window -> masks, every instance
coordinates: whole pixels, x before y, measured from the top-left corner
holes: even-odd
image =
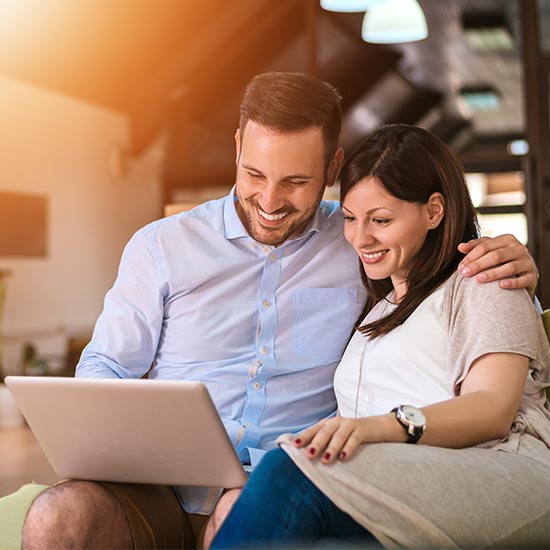
[[[512,233],[522,244],[527,244],[527,220],[524,210],[525,199],[524,184],[524,176],[521,171],[508,172],[482,173],[481,172],[467,173],[466,180],[474,205],[478,211],[483,235],[493,237],[505,233]]]

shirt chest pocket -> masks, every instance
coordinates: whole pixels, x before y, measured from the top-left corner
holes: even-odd
[[[345,288],[311,288],[295,290],[293,294],[293,306],[294,310],[292,332],[292,346],[293,352],[308,360],[321,364],[328,364],[340,360],[361,309],[361,305],[357,303],[357,293],[355,289]]]

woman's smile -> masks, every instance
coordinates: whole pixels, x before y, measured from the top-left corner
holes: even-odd
[[[366,252],[364,251],[359,254],[363,262],[370,265],[378,263],[384,259],[386,255],[389,251],[389,249],[382,249],[384,250],[379,250],[371,252]]]

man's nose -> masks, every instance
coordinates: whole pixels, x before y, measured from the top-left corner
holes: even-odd
[[[274,212],[281,208],[284,204],[284,194],[280,186],[275,183],[267,182],[261,193],[259,204],[263,211],[269,214]]]

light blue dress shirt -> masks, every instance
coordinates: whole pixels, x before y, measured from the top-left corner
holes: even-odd
[[[106,295],[104,309],[97,322],[92,339],[84,351],[77,368],[78,377],[140,378],[151,368],[148,378],[199,380],[205,383],[243,463],[256,463],[259,453],[274,447],[276,438],[284,432],[297,432],[334,412],[333,375],[366,299],[356,255],[343,236],[343,218],[337,202],[322,202],[305,233],[277,247],[257,243],[248,234],[237,214],[233,189],[229,196],[203,204],[190,211],[153,222],[140,230],[131,238],[124,251],[114,286]],[[182,487],[178,493],[187,512],[208,512],[212,507],[211,499],[197,498],[197,490]]]

